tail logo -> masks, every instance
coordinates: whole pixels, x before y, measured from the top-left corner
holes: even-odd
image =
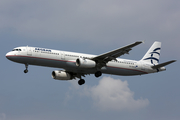
[[[153,50],[153,52],[148,53],[151,54],[151,57],[149,57],[142,60],[151,60],[151,63],[154,64],[153,61],[154,60],[158,62],[156,63],[159,63],[159,59],[158,59],[152,56],[155,54],[158,54],[160,57],[160,53],[155,51],[162,49],[161,48],[157,48]]]

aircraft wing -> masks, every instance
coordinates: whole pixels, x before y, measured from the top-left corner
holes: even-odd
[[[96,61],[97,63],[101,64],[101,68],[103,66],[105,66],[105,64],[112,60],[116,60],[116,58],[122,56],[120,55],[129,54],[129,51],[133,49],[130,49],[142,43],[142,41],[138,41],[136,42],[131,44],[118,49],[116,49],[112,51],[99,55],[91,59],[92,60]]]

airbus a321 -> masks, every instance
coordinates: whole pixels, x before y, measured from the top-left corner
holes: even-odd
[[[134,47],[142,43],[142,41],[138,41],[136,42],[123,47],[103,54],[97,55],[95,55],[79,53],[49,49],[37,47],[32,47],[26,46],[14,48],[14,49],[6,54],[6,58],[14,62],[25,64],[25,68],[24,73],[28,73],[28,65],[34,65],[58,68],[64,69],[62,70],[56,70],[52,72],[52,78],[58,80],[70,80],[74,79],[79,78],[78,84],[82,86],[85,82],[85,80],[81,78],[86,76],[84,75],[94,74],[96,78],[97,77],[101,77],[102,73],[106,74],[119,75],[127,76],[138,75],[153,73],[163,71],[167,69],[163,66],[165,66],[176,61],[177,60],[173,60],[163,63],[159,64],[159,60],[161,47],[161,42],[154,42],[154,43],[147,52],[142,59],[138,61],[118,58],[119,57],[125,54],[129,54],[129,51]]]

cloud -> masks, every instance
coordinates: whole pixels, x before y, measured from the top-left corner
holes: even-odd
[[[179,38],[179,33],[177,32],[180,27],[178,23],[180,18],[178,15],[179,13],[179,9],[178,2],[174,1],[167,1],[162,0],[158,1],[147,1],[139,0],[135,1],[123,0],[120,1],[116,0],[103,0],[75,0],[77,1],[72,0],[68,1],[64,0],[54,0],[50,1],[46,0],[33,0],[29,1],[17,0],[15,3],[14,0],[2,0],[0,3],[0,9],[1,17],[0,28],[3,29],[3,28],[10,29],[17,34],[21,36],[42,40],[66,40],[73,41],[71,40],[82,41],[96,42],[102,43],[102,41],[106,43],[111,43],[113,39],[113,41],[117,42],[121,40],[121,44],[125,40],[135,40],[154,39],[166,38],[167,35],[173,34],[174,39]]]
[[[114,79],[110,77],[103,77],[99,82],[99,84],[95,86],[90,87],[86,86],[86,85],[82,88],[75,86],[74,89],[76,89],[77,94],[81,96],[83,96],[83,95],[91,98],[92,99],[92,103],[96,109],[97,108],[103,111],[107,111],[116,110],[114,111],[123,110],[129,110],[127,111],[135,110],[147,107],[149,105],[149,101],[150,100],[141,98],[136,100],[134,98],[134,92],[132,92],[128,86],[128,85],[127,81],[122,81],[118,79]],[[71,89],[73,92],[74,93],[75,91]],[[74,86],[74,83],[71,84]],[[74,96],[76,96],[75,94]]]
[[[0,21],[0,33],[2,33],[6,36],[18,36],[18,40],[44,41],[48,41],[52,42],[56,41],[61,42],[67,42],[67,44],[74,42],[77,44],[84,44],[84,43],[97,48],[102,47],[118,45],[120,47],[133,42],[140,40],[145,40],[147,47],[155,41],[163,42],[163,48],[166,48],[165,54],[171,57],[175,57],[171,53],[178,54],[178,50],[176,51],[173,49],[175,48],[179,49],[180,27],[179,20],[180,22],[180,9],[179,7],[180,1],[174,0],[161,0],[157,1],[153,0],[149,1],[139,0],[134,1],[124,0],[103,0],[105,1],[99,0],[68,0],[70,1],[64,0],[50,0],[30,0],[32,1],[24,0],[17,0],[15,3],[14,0],[0,0],[0,12],[1,16]]]
[[[94,101],[94,105],[98,107],[103,110],[134,110],[146,107],[149,103],[148,99],[143,99],[141,98],[137,100],[134,99],[134,93],[128,88],[128,84],[127,81],[124,81],[124,82],[120,80],[111,78],[112,77],[103,77],[100,81],[98,85],[91,88],[90,89],[90,93]]]
[[[6,114],[4,113],[0,113],[0,120],[6,120]]]

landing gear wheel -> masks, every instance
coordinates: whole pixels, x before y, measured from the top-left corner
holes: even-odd
[[[27,73],[28,71],[28,64],[25,64],[26,70],[25,68],[24,73]]]
[[[95,77],[99,77],[103,74],[102,73],[101,71],[97,71],[95,74]]]
[[[79,85],[81,85],[85,84],[85,80],[84,79],[80,79],[78,82]]]
[[[27,68],[25,71],[24,69],[24,73],[27,73],[28,72]]]

